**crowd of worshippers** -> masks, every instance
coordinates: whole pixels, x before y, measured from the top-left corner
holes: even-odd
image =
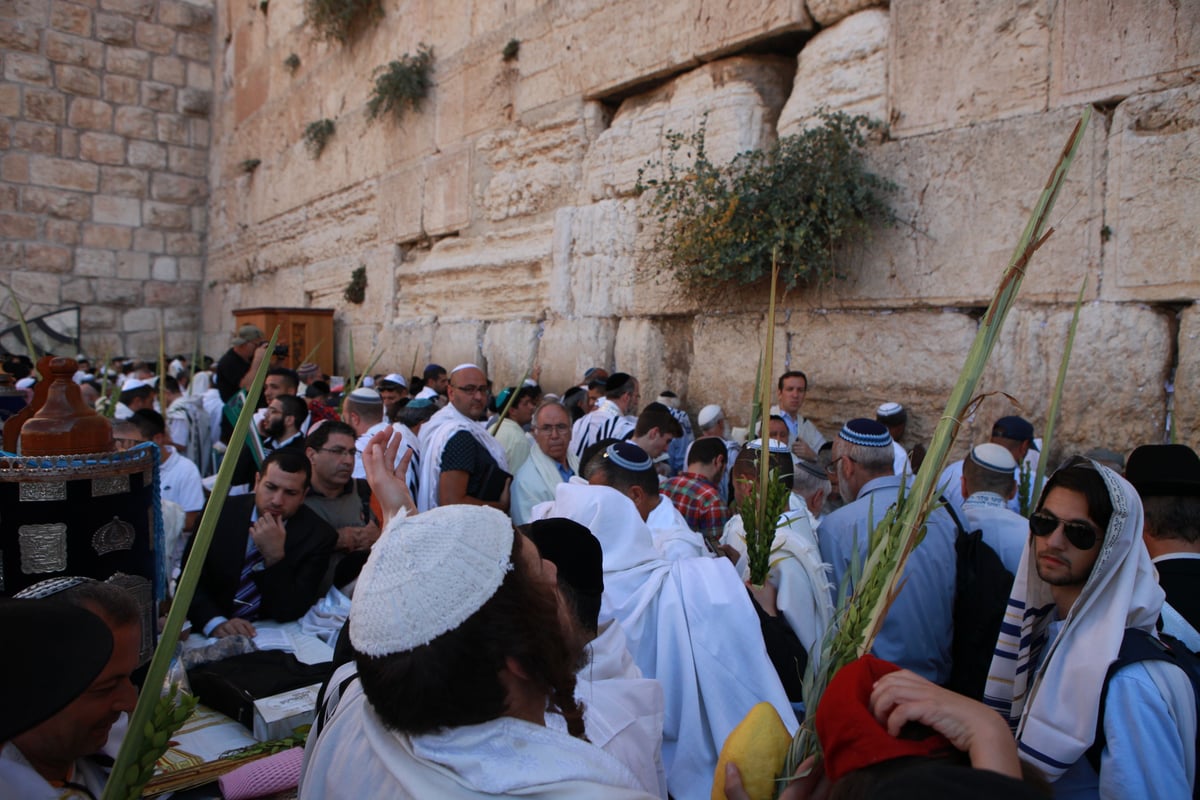
[[[419,377],[385,373],[340,387],[306,363],[298,371],[271,366],[253,425],[258,447],[244,447],[189,609],[192,630],[208,637],[253,636],[260,620],[293,621],[333,594],[347,609],[305,757],[300,797],[708,797],[724,739],[757,703],[770,703],[792,734],[806,715],[802,676],[821,653],[840,598],[852,593],[873,530],[923,463],[923,447],[905,442],[906,409],[890,402],[825,433],[802,414],[809,383],[803,371],[784,372],[762,430],[735,435],[719,405],[704,405],[693,418],[667,390],[645,404],[637,377],[596,367],[560,394],[543,391],[537,377],[496,392],[481,366],[429,364]],[[824,762],[783,796],[902,797],[923,790],[946,796],[1183,798],[1193,795],[1197,762],[1197,663],[1200,635],[1200,458],[1185,444],[1143,444],[1127,456],[1098,449],[1051,468],[1039,497],[1024,489],[1043,454],[1031,423],[1007,415],[938,477],[939,496],[869,655],[838,672],[815,716]],[[163,450],[162,493],[187,515],[176,558],[186,560],[188,535],[204,503],[203,480],[227,445],[242,397],[262,361],[281,358],[255,326],[242,326],[212,369],[195,369],[175,358],[163,377],[136,363],[117,377],[115,437],[123,448],[153,441]],[[9,779],[69,787],[95,773],[77,765],[130,703],[124,695],[84,722],[97,736],[60,746],[39,731],[76,707],[78,699],[0,750],[0,798]],[[740,504],[756,490],[763,458],[788,492],[763,585],[751,584]],[[726,772],[726,797],[745,797],[740,774]],[[118,640],[121,622],[94,607]],[[167,406],[156,410],[161,380]]]

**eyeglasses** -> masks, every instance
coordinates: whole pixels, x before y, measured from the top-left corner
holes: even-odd
[[[841,456],[834,459],[825,467],[826,474],[832,476],[837,474],[837,466],[838,462],[845,459],[854,463],[854,459],[849,456]]]
[[[343,448],[319,448],[320,452],[328,453],[338,458],[355,455],[356,450]]]
[[[451,383],[451,388],[469,395],[486,395],[488,391],[487,385],[473,386],[455,386]]]
[[[534,429],[547,435],[554,435],[552,434],[565,435],[571,431],[571,426],[564,424],[558,424],[554,425],[548,425],[538,426]]]
[[[1061,524],[1068,541],[1075,547],[1084,551],[1089,550],[1097,544],[1098,533],[1094,526],[1084,522],[1063,520],[1048,511],[1042,510],[1031,515],[1029,519],[1030,532],[1035,536],[1042,537],[1052,535]]]

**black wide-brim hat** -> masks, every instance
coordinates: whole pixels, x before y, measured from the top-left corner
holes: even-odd
[[[1159,445],[1144,445],[1135,449],[1128,458],[1125,473],[1127,479],[1142,497],[1157,496],[1200,496],[1200,458],[1190,447],[1180,444]]]
[[[111,656],[114,644],[108,625],[92,612],[55,600],[26,600],[4,599],[0,601],[0,629],[3,633],[7,652],[0,662],[0,728],[0,743],[4,743],[55,715],[83,693],[103,670]]]

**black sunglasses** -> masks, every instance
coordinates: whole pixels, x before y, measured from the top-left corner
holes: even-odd
[[[1050,512],[1043,510],[1031,515],[1029,519],[1030,532],[1035,536],[1042,537],[1050,535],[1062,524],[1065,536],[1074,547],[1084,551],[1089,550],[1095,546],[1098,538],[1097,530],[1091,525],[1083,522],[1062,520]]]

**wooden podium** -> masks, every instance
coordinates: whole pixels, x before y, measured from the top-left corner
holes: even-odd
[[[283,363],[288,368],[297,369],[311,350],[319,345],[311,360],[327,375],[334,375],[334,332],[333,323],[334,309],[269,307],[234,310],[236,327],[246,324],[257,325],[269,338],[276,326],[280,327],[279,343],[288,346],[288,354]]]

